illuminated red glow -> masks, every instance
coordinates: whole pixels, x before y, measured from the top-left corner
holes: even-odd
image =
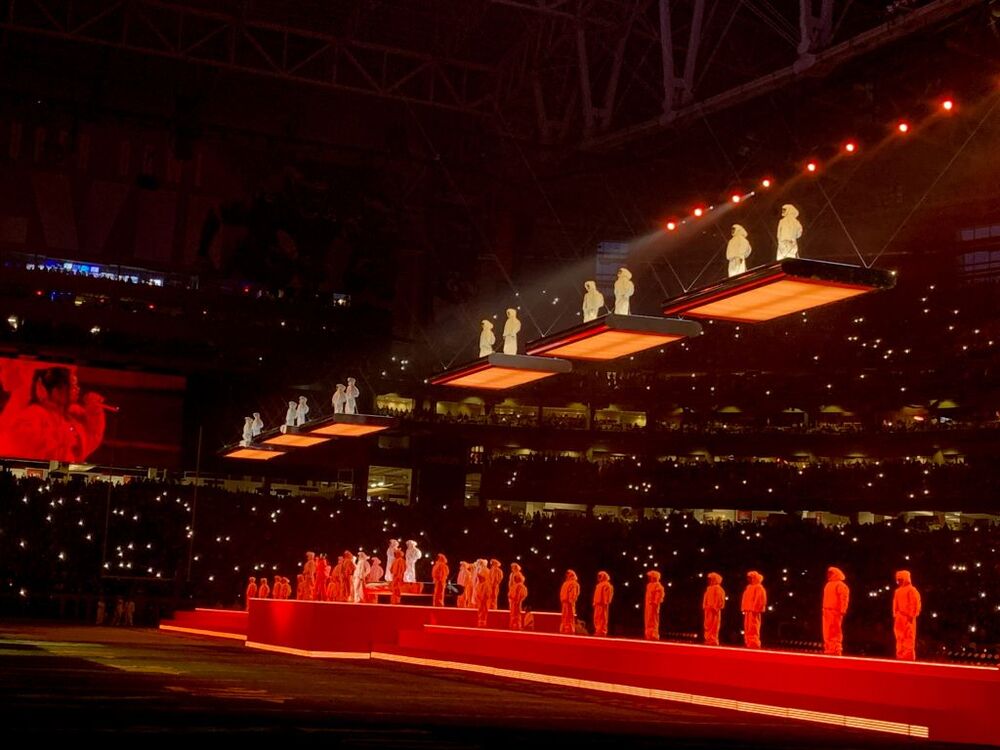
[[[666,225],[666,229],[669,231],[673,231],[676,230],[677,226],[676,222],[672,221],[668,221]]]
[[[817,168],[816,162],[811,161],[806,164],[806,170],[811,173],[816,172]]]
[[[699,217],[703,216],[704,212],[704,208],[698,207],[694,209],[693,214],[695,217]]]
[[[732,194],[731,199],[732,203],[736,204],[740,203],[742,199],[740,195],[738,194]]]
[[[910,128],[909,124],[904,121],[898,123],[897,128],[899,132],[904,134],[908,132]]]
[[[769,178],[765,178],[761,180],[761,187],[765,188],[769,188],[772,184],[772,180]]]
[[[855,143],[849,140],[844,146],[844,150],[848,153],[853,153],[858,149]]]
[[[948,112],[952,111],[954,107],[954,102],[950,99],[945,99],[941,104],[942,109]]]

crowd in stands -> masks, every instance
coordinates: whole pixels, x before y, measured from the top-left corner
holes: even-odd
[[[417,566],[417,580],[430,580],[430,562],[442,551],[458,570],[458,561],[487,556],[522,565],[530,594],[525,604],[536,610],[558,610],[558,590],[566,568],[575,569],[584,588],[577,611],[590,622],[589,597],[599,569],[609,572],[616,591],[610,614],[610,634],[637,637],[642,633],[642,594],[646,570],[661,570],[666,593],[661,630],[665,638],[691,638],[699,630],[701,597],[708,571],[719,571],[730,598],[723,614],[722,643],[739,643],[741,622],[737,601],[749,569],[762,572],[770,603],[763,619],[764,646],[820,641],[820,600],[828,565],[844,570],[853,595],[845,624],[845,653],[889,657],[893,648],[890,608],[895,570],[909,569],[924,598],[917,654],[937,658],[962,648],[984,653],[1000,642],[1000,526],[993,520],[971,520],[961,527],[948,528],[938,516],[920,523],[900,521],[827,527],[792,514],[746,523],[699,523],[691,514],[659,512],[631,521],[579,514],[521,513],[441,504],[405,505],[345,498],[285,497],[198,487],[196,527],[191,530],[194,487],[142,480],[111,488],[102,483],[51,483],[0,476],[0,573],[4,602],[71,593],[108,595],[124,585],[184,589],[190,563],[189,602],[210,606],[243,607],[242,595],[249,575],[295,577],[304,548],[335,555],[347,548],[381,556],[390,537],[417,540],[426,557]]]
[[[1000,489],[1000,469],[992,460],[970,460],[960,463],[938,463],[915,459],[850,459],[794,462],[769,459],[735,459],[713,460],[679,457],[657,460],[634,456],[620,456],[594,461],[581,457],[532,453],[489,458],[483,471],[483,493],[507,501],[538,497],[560,502],[601,503],[601,499],[613,498],[620,504],[648,504],[647,498],[670,498],[681,507],[737,507],[782,508],[792,506],[805,509],[843,507],[858,511],[880,508],[906,509],[933,507],[956,508],[992,508]]]

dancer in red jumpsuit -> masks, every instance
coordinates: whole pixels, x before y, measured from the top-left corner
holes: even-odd
[[[824,587],[822,605],[822,623],[824,646],[824,653],[830,655],[843,655],[843,640],[842,621],[848,609],[850,591],[845,582],[845,575],[839,568],[829,567],[827,573],[827,582]]]
[[[489,605],[490,609],[497,609],[498,605],[500,588],[504,575],[500,561],[496,559],[491,559],[488,574],[488,578],[490,585]]]
[[[350,602],[353,591],[353,578],[356,566],[353,553],[348,550],[343,553],[342,558],[341,569],[340,596],[339,601],[346,602]]]
[[[565,579],[560,591],[561,614],[560,633],[567,634],[575,634],[575,626],[576,612],[575,607],[580,591],[580,586],[578,582],[576,573],[571,569],[566,572]]]
[[[489,606],[490,602],[489,597],[492,583],[486,570],[479,572],[476,586],[478,607],[477,627],[487,627],[490,608]]]
[[[702,604],[704,619],[704,641],[706,645],[719,646],[719,634],[721,622],[721,612],[725,605],[726,598],[725,593],[721,585],[722,577],[718,573],[710,572],[707,577],[709,583],[704,594]]]
[[[265,599],[269,598],[270,592],[270,588],[266,578],[261,578],[260,583],[258,590],[258,598]]]
[[[648,640],[659,640],[660,609],[665,597],[665,589],[660,582],[661,574],[657,571],[647,571],[647,584],[645,594],[644,619],[644,637]]]
[[[391,595],[390,604],[400,604],[403,584],[403,580],[406,568],[406,563],[403,550],[398,547],[394,553],[395,557],[390,567],[390,573],[392,576],[392,580],[390,584]]]
[[[245,593],[246,608],[249,609],[249,605],[250,599],[257,597],[258,588],[255,577],[251,576]]]
[[[767,605],[766,591],[762,585],[763,576],[756,571],[748,571],[747,578],[749,583],[743,594],[741,607],[744,617],[744,633],[746,648],[761,649],[761,629],[762,615]]]
[[[609,610],[614,593],[614,588],[610,581],[609,573],[601,570],[598,574],[598,582],[595,588],[592,601],[593,609],[594,636],[608,636]]]
[[[321,553],[318,558],[316,565],[316,584],[314,588],[314,599],[320,601],[325,600],[328,580],[328,576],[330,569],[326,555]]]
[[[445,589],[450,571],[445,554],[439,553],[432,568],[432,578],[434,585],[432,605],[436,607],[443,607]]]
[[[512,563],[510,569],[510,574],[508,586],[508,599],[510,610],[510,616],[509,627],[513,630],[522,630],[522,614],[521,607],[528,594],[528,590],[525,584],[525,578],[518,563]]]
[[[894,631],[896,642],[896,658],[900,660],[916,660],[915,649],[917,618],[921,611],[922,606],[920,594],[913,585],[910,571],[902,570],[896,573],[897,588],[894,594],[893,603]]]

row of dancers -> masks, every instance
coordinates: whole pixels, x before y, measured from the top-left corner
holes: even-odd
[[[378,558],[346,551],[327,573],[325,557],[307,553],[296,591],[296,599],[376,603],[377,597],[365,584],[388,581],[391,604],[399,604],[406,583],[415,583],[415,542],[405,550],[390,542],[391,565],[384,571]],[[490,611],[499,610],[500,594],[505,575],[501,561],[480,559],[472,563],[461,561],[456,578],[459,591],[455,606],[477,610],[477,626],[486,628]],[[915,660],[916,622],[922,609],[921,598],[908,570],[897,571],[892,610],[897,660]],[[830,566],[822,595],[822,631],[825,655],[843,655],[843,621],[849,608],[850,592],[843,570]],[[745,647],[761,649],[761,627],[768,600],[761,573],[752,569],[746,575],[746,584],[740,600]],[[728,600],[720,573],[710,571],[702,600],[704,644],[718,646],[722,612]],[[644,639],[660,640],[660,615],[666,594],[659,571],[648,571],[644,602]],[[607,636],[615,588],[607,571],[599,571],[592,596],[593,633],[598,637]],[[514,631],[524,629],[524,603],[529,594],[524,573],[519,563],[512,563],[507,581],[508,627]],[[567,569],[560,591],[560,634],[578,633],[576,607],[582,588],[575,572]],[[445,594],[451,572],[446,555],[438,554],[432,568],[432,607],[445,607]],[[269,596],[265,578],[259,587],[251,577],[246,599]],[[290,598],[292,589],[285,578],[276,588],[272,598]]]

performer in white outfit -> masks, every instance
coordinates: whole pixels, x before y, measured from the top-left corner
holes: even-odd
[[[306,396],[300,396],[298,402],[296,409],[296,426],[302,426],[307,420],[307,416],[309,412],[309,408]]]
[[[250,445],[253,440],[253,417],[245,417],[242,433],[242,440],[240,441],[240,445],[245,447]]]
[[[406,541],[405,560],[406,566],[404,576],[404,582],[416,582],[415,564],[422,558],[422,553],[417,547],[417,543],[414,539]]]
[[[495,344],[496,338],[493,332],[493,325],[491,321],[487,320],[482,320],[482,325],[479,343],[479,357],[485,357],[495,352],[493,348]]]
[[[799,257],[797,242],[802,236],[803,232],[802,226],[798,219],[799,212],[795,206],[790,204],[782,205],[781,219],[778,224],[777,233],[778,246],[777,251],[777,260]]]
[[[390,538],[386,553],[386,560],[395,560],[395,552],[399,547],[399,540]],[[393,579],[391,571],[391,565],[385,565],[385,573],[384,580],[390,583]]]
[[[345,412],[345,405],[347,400],[346,389],[343,384],[337,384],[335,392],[332,397],[332,403],[335,414],[341,414]]]
[[[726,256],[728,263],[728,276],[732,277],[746,272],[746,260],[752,252],[751,246],[747,238],[747,232],[744,227],[735,223],[732,227],[732,235],[727,245]]]
[[[353,576],[353,595],[351,600],[354,602],[364,602],[364,585],[371,571],[371,567],[367,554],[360,550],[356,559],[355,569]]]
[[[517,336],[521,329],[521,324],[517,317],[517,310],[509,307],[506,311],[507,319],[505,323],[503,334],[503,353],[508,354],[517,354]]]
[[[635,289],[632,280],[632,274],[626,267],[620,267],[618,273],[614,286],[615,302],[615,314],[626,315],[630,315],[630,298],[634,293]]]
[[[360,394],[360,392],[356,385],[356,379],[350,376],[347,380],[346,394],[345,411],[346,414],[357,414],[357,399]]]
[[[589,280],[585,282],[585,294],[583,300],[582,314],[583,322],[593,321],[598,317],[600,309],[605,306],[605,301],[601,292],[597,290],[595,281]]]

